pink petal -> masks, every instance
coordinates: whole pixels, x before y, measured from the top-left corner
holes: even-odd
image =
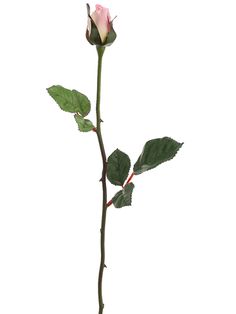
[[[97,4],[96,6],[96,10],[97,11],[93,12],[91,16],[98,29],[102,42],[104,42],[105,41],[110,30],[111,25],[110,24],[111,19],[109,11],[109,9]]]

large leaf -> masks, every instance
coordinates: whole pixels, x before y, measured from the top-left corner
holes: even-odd
[[[89,99],[83,94],[75,90],[70,90],[63,87],[59,85],[54,85],[50,87],[47,90],[49,94],[56,102],[59,105],[61,109],[67,112],[75,113],[79,113],[83,116],[86,116],[90,111],[91,105]]]
[[[82,132],[88,132],[94,129],[94,125],[93,124],[90,120],[86,119],[85,119],[81,116],[79,114],[75,114],[74,117],[78,125],[79,130]]]
[[[165,138],[159,138],[148,141],[145,145],[142,152],[134,166],[134,173],[137,175],[154,168],[160,164],[167,161],[171,159],[175,156],[177,152],[183,144],[184,143],[179,143],[176,141],[168,137],[163,137]]]
[[[130,160],[127,154],[126,154],[118,149],[117,149],[109,156],[108,160],[107,171],[107,175],[108,179],[112,184],[117,185],[123,186],[124,183],[128,175],[130,167]]]
[[[112,201],[113,205],[117,208],[120,208],[126,206],[130,206],[132,202],[132,193],[134,188],[134,184],[132,183],[128,183],[121,191],[117,192],[113,198],[112,197]]]

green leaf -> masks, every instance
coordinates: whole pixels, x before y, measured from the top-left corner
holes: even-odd
[[[137,175],[154,168],[160,164],[169,160],[173,158],[176,154],[183,144],[184,143],[179,143],[176,141],[168,137],[163,137],[165,138],[159,138],[148,141],[145,145],[142,152],[134,166],[134,173]]]
[[[132,193],[134,188],[134,184],[132,183],[128,183],[121,191],[117,192],[113,198],[112,197],[112,201],[113,205],[117,208],[120,208],[126,206],[130,206],[132,201]]]
[[[90,120],[86,119],[85,119],[81,116],[79,114],[75,114],[74,117],[78,125],[79,130],[82,132],[88,132],[94,129],[94,125],[93,124]]]
[[[49,94],[56,102],[59,105],[61,109],[67,112],[75,113],[79,113],[83,116],[85,116],[90,112],[91,106],[89,99],[83,94],[75,90],[70,90],[63,87],[59,85],[54,85],[50,87],[47,90]]]
[[[130,160],[127,154],[126,154],[118,149],[117,149],[109,156],[108,160],[107,171],[107,177],[110,182],[115,185],[120,185],[121,187],[124,183],[128,175],[130,167]]]

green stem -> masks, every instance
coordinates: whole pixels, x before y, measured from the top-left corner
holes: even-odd
[[[102,200],[102,215],[100,233],[100,244],[101,256],[99,272],[98,281],[98,290],[99,310],[99,314],[102,314],[104,308],[102,288],[103,277],[103,273],[105,265],[105,229],[106,225],[107,201],[107,190],[106,183],[107,163],[106,156],[101,130],[101,118],[100,109],[101,87],[101,80],[102,64],[102,60],[103,54],[105,50],[105,47],[98,47],[97,45],[98,58],[97,81],[97,91],[96,110],[96,114],[97,122],[96,131],[98,139],[102,160],[103,165],[101,182],[102,182],[103,199]]]

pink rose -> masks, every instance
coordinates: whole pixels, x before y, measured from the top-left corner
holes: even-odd
[[[116,38],[116,34],[113,28],[112,21],[110,16],[109,9],[102,6],[98,4],[96,5],[96,9],[90,16],[90,7],[87,3],[88,15],[88,24],[86,34],[87,40],[92,44],[94,44],[98,46],[106,46],[112,44]]]
[[[109,9],[105,8],[100,5],[97,4],[96,7],[96,11],[92,13],[91,17],[97,27],[102,43],[104,43],[107,37],[111,27],[110,22],[111,24],[110,12],[109,14]]]

